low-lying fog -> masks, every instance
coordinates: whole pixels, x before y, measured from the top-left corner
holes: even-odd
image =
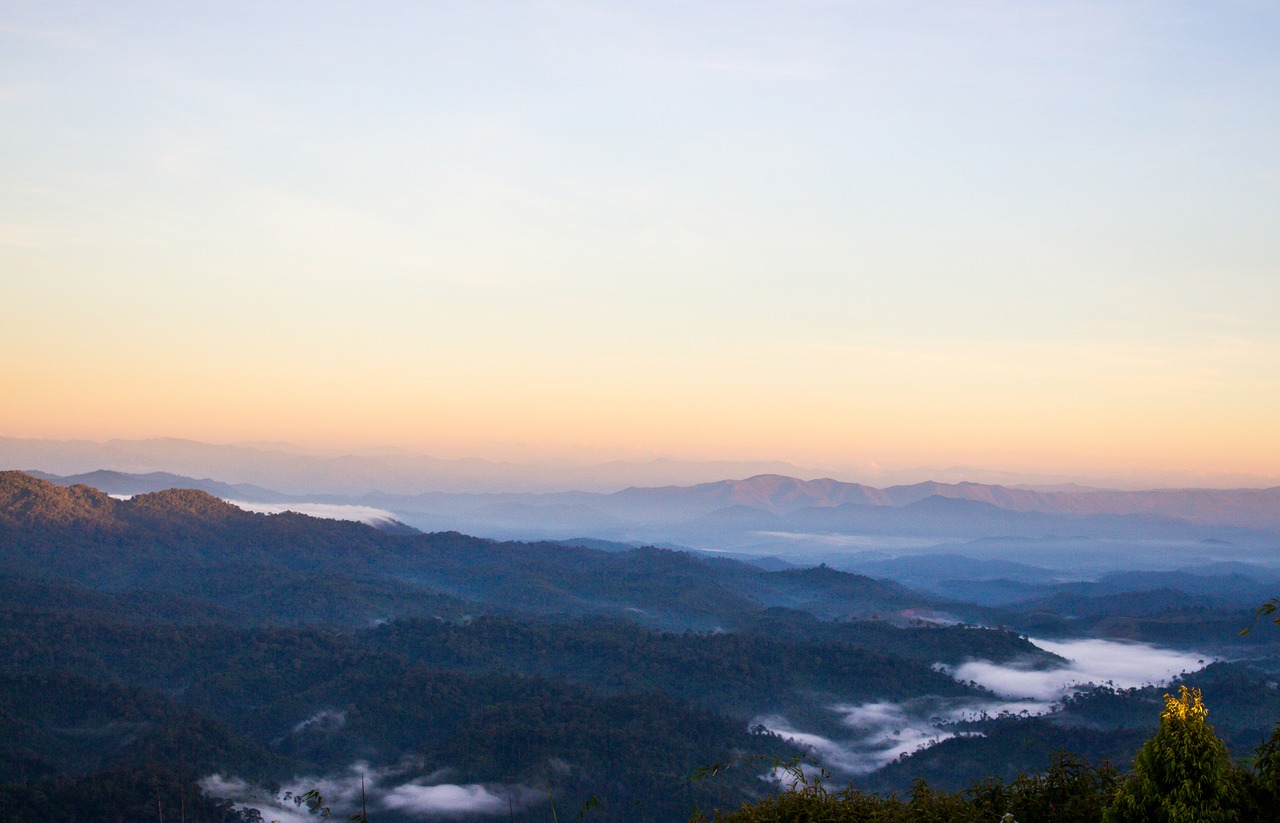
[[[396,520],[396,515],[385,509],[361,505],[299,502],[283,503],[266,503],[225,500],[230,504],[250,512],[268,514],[278,514],[286,512],[292,512],[318,518],[361,522],[371,525],[375,525]]]
[[[447,772],[439,772],[423,778],[403,781],[403,769],[371,769],[365,763],[354,763],[343,773],[321,777],[299,777],[275,794],[238,778],[214,775],[204,778],[200,784],[205,793],[213,797],[233,801],[239,809],[255,809],[267,820],[283,823],[314,823],[317,819],[301,801],[301,796],[315,788],[337,819],[346,819],[347,815],[360,810],[363,803],[373,815],[382,810],[427,819],[482,815],[505,816],[545,801],[545,793],[524,785],[449,784]]]
[[[1094,639],[1055,641],[1031,639],[1034,645],[1068,660],[1070,664],[1060,668],[1040,671],[976,660],[953,667],[938,666],[960,681],[973,681],[1004,697],[1026,699],[1052,703],[1072,692],[1091,685],[1109,685],[1118,688],[1128,688],[1145,685],[1163,685],[1181,673],[1199,670],[1212,660],[1201,654],[1165,649],[1145,644]]]
[[[876,577],[893,576],[892,572],[875,568],[878,561],[925,559],[932,555],[959,555],[975,561],[1017,562],[1064,579],[1092,579],[1106,573],[1139,570],[1172,571],[1190,566],[1234,562],[1267,564],[1252,543],[1131,537],[1017,537],[965,539],[829,533],[774,532],[755,532],[756,542],[732,548],[742,555],[777,555],[799,566],[823,562],[835,568]]]
[[[292,512],[318,518],[359,522],[374,526],[397,521],[397,516],[389,510],[365,505],[303,502],[277,503],[252,502],[224,498],[224,502],[249,512],[267,514],[277,514]],[[134,494],[112,493],[110,497],[120,500],[131,500]]]
[[[1089,639],[1065,641],[1032,640],[1037,646],[1065,658],[1068,664],[1050,670],[975,660],[952,667],[939,664],[937,668],[962,681],[972,681],[1001,697],[997,700],[947,699],[926,696],[898,703],[880,701],[858,704],[834,704],[829,707],[841,728],[848,730],[838,735],[822,735],[797,728],[786,718],[778,715],[757,717],[753,722],[811,748],[814,757],[829,771],[846,775],[868,774],[904,755],[957,734],[947,726],[956,722],[1007,713],[1035,715],[1048,713],[1064,697],[1093,685],[1108,685],[1118,688],[1165,684],[1181,673],[1197,671],[1213,659],[1203,655],[1166,649],[1145,644]]]

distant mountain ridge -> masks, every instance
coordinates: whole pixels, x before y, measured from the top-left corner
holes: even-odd
[[[611,498],[634,505],[670,504],[680,500],[695,501],[703,505],[713,503],[717,508],[738,505],[784,514],[803,508],[819,506],[834,506],[852,503],[871,505],[888,505],[892,502],[882,491],[862,484],[842,482],[827,478],[808,481],[776,474],[763,474],[740,480],[724,480],[691,486],[633,487],[614,493]]]
[[[541,542],[503,543],[450,532],[431,534],[392,534],[360,523],[315,518],[295,513],[252,514],[197,489],[178,489],[142,494],[121,501],[84,485],[63,487],[20,472],[0,472],[0,573],[27,576],[114,593],[135,590],[178,592],[217,599],[217,593],[269,603],[301,598],[306,608],[328,608],[335,598],[347,598],[345,620],[361,623],[422,608],[421,604],[442,601],[461,614],[468,602],[538,613],[599,614],[645,620],[656,626],[721,626],[759,609],[777,606],[802,609],[820,616],[864,616],[931,607],[934,602],[893,583],[832,570],[805,579],[786,572],[769,572],[729,559],[712,560],[653,547],[611,551]]]
[[[408,496],[445,488],[451,493],[489,493],[499,489],[514,492],[552,493],[582,488],[605,493],[633,485],[656,484],[676,479],[691,483],[764,472],[799,473],[803,468],[781,461],[684,461],[661,458],[645,461],[570,462],[542,464],[472,458],[445,459],[398,451],[335,453],[304,449],[286,444],[224,445],[174,438],[98,441],[25,439],[0,436],[0,469],[35,470],[70,476],[103,469],[129,473],[171,472],[183,476],[215,476],[229,483],[243,483],[271,488],[286,494],[335,494],[350,496],[381,492]]]
[[[426,492],[465,493],[552,493],[578,490],[605,494],[632,487],[688,486],[759,475],[814,478],[827,475],[888,488],[930,481],[946,484],[974,483],[1016,490],[1074,492],[1086,488],[1251,487],[1280,482],[1278,475],[1223,474],[1203,475],[1186,473],[1187,481],[1172,480],[1168,474],[1107,479],[1017,473],[970,466],[943,466],[883,469],[860,466],[805,466],[778,460],[689,460],[634,457],[618,459],[584,453],[573,459],[539,461],[533,457],[512,459],[440,458],[401,449],[323,450],[276,442],[218,444],[171,437],[98,441],[21,438],[0,435],[0,469],[37,469],[58,475],[75,475],[102,469],[131,473],[170,472],[181,476],[214,477],[225,483],[257,485],[287,494],[333,494],[355,496],[379,492],[398,495],[418,495]]]
[[[1280,572],[1280,489],[1112,491],[1020,489],[974,483],[922,483],[881,489],[829,479],[807,480],[771,474],[685,486],[635,487],[608,494],[578,491],[547,494],[285,495],[271,489],[158,473],[95,472],[71,477],[44,476],[64,486],[82,480],[121,495],[147,493],[165,485],[197,487],[241,505],[261,504],[259,511],[293,510],[312,515],[362,521],[393,531],[457,532],[495,540],[602,541],[614,547],[653,545],[729,556],[770,569],[826,563],[847,572],[866,573],[887,558],[912,555],[963,556],[973,562],[960,578],[991,583],[977,599],[1000,603],[1036,595],[1023,584],[1000,583],[998,569],[1012,560],[1035,569],[1034,579],[1044,581],[1086,580],[1121,570],[1165,571],[1238,562]],[[880,566],[889,577],[947,596],[965,587],[940,571],[949,561],[933,572],[901,565]]]
[[[207,478],[198,479],[166,472],[151,472],[139,474],[100,469],[92,472],[65,476],[61,476],[36,470],[25,470],[26,474],[63,485],[86,485],[109,494],[131,495],[180,488],[197,489],[224,499],[244,499],[259,502],[283,502],[290,497],[273,490],[251,484],[229,484]]]
[[[876,506],[904,507],[934,497],[973,501],[1012,511],[1076,515],[1111,515],[1140,514],[1173,518],[1199,524],[1224,524],[1261,528],[1280,528],[1280,486],[1264,489],[1168,489],[1141,491],[1082,489],[1078,491],[1041,491],[969,482],[953,483],[927,482],[881,489],[827,478],[807,481],[789,477],[763,474],[741,480],[727,480],[688,487],[634,488],[615,493],[612,497],[632,500],[679,496],[746,506],[784,514],[803,508],[843,506],[852,503]]]
[[[1280,529],[1280,486],[1263,489],[1162,489],[1143,491],[1084,489],[1072,491],[1044,491],[968,482],[954,483],[929,482],[880,488],[826,478],[805,480],[783,475],[763,474],[685,486],[632,487],[608,494],[581,491],[553,493],[459,494],[432,493],[407,497],[383,493],[357,496],[336,495],[292,495],[252,484],[234,484],[161,472],[138,474],[105,470],[66,476],[29,469],[31,475],[62,485],[84,484],[111,494],[136,494],[172,488],[196,488],[225,499],[241,499],[257,502],[426,500],[455,497],[531,508],[578,507],[580,512],[594,509],[611,516],[669,519],[694,517],[737,505],[785,516],[808,508],[833,508],[854,505],[903,508],[933,497],[976,502],[1009,511],[1078,516],[1101,515],[1147,515],[1202,525],[1223,525],[1265,529]]]
[[[922,483],[881,489],[829,479],[805,480],[774,473],[686,486],[635,487],[608,494],[585,492],[478,494],[289,495],[260,487],[160,473],[96,472],[69,477],[44,476],[59,484],[92,483],[119,495],[154,493],[161,486],[194,487],[261,511],[293,510],[311,515],[372,523],[385,531],[457,532],[497,540],[534,541],[595,540],[618,546],[661,546],[730,556],[770,569],[826,563],[849,572],[865,573],[876,560],[913,554],[966,556],[977,563],[965,578],[994,581],[1001,562],[1032,564],[1044,580],[1083,580],[1118,570],[1170,570],[1225,563],[1244,563],[1280,570],[1280,489],[1119,491],[1018,489],[974,483]],[[886,566],[891,577],[950,595],[946,577]],[[1001,600],[1020,595],[1018,587],[998,586],[988,596]]]

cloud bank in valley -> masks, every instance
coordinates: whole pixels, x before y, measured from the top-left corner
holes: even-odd
[[[1141,643],[1126,643],[1096,639],[1053,641],[1032,639],[1035,645],[1068,660],[1068,665],[1059,668],[1045,669],[996,664],[980,660],[969,661],[954,667],[938,667],[958,680],[973,681],[1003,697],[1052,702],[1091,684],[1127,688],[1152,684],[1165,684],[1180,673],[1198,670],[1213,659],[1202,654],[1165,649]]]
[[[404,773],[397,769],[372,769],[363,763],[354,763],[343,773],[321,777],[298,777],[275,794],[242,779],[218,774],[207,776],[200,781],[201,788],[211,796],[232,801],[239,809],[255,809],[266,819],[283,823],[314,823],[315,819],[297,798],[313,789],[317,790],[339,820],[361,808],[362,786],[368,808],[424,818],[437,819],[479,815],[498,816],[521,811],[544,801],[546,797],[538,790],[522,785],[457,784],[440,782],[447,774],[443,771],[397,784],[394,779]]]
[[[752,722],[808,748],[823,767],[834,773],[853,776],[870,773],[900,757],[958,735],[948,724],[1002,714],[1038,714],[1048,710],[1048,705],[1034,701],[988,701],[922,697],[899,703],[882,701],[859,704],[836,704],[828,708],[837,716],[837,725],[848,731],[841,734],[822,735],[797,729],[784,717],[777,715],[756,717]]]
[[[998,700],[951,699],[924,697],[901,702],[877,701],[858,704],[836,704],[828,707],[837,717],[836,725],[848,732],[820,734],[795,728],[784,716],[760,716],[752,721],[809,748],[818,761],[831,772],[854,776],[872,772],[903,756],[959,734],[950,725],[963,721],[1004,714],[1037,715],[1048,713],[1066,696],[1093,685],[1108,685],[1120,688],[1165,684],[1181,673],[1198,670],[1214,659],[1205,655],[1160,648],[1146,644],[1090,639],[1065,641],[1032,640],[1036,645],[1068,660],[1064,666],[1048,669],[1016,664],[998,664],[983,660],[968,661],[957,666],[936,666],[960,681],[972,681],[1002,697]]]

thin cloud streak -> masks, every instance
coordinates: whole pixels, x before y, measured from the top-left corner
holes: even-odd
[[[278,514],[286,512],[292,512],[318,518],[353,521],[373,525],[396,520],[396,515],[388,510],[368,506],[337,504],[311,503],[264,503],[227,500],[230,504],[251,512],[269,514]]]

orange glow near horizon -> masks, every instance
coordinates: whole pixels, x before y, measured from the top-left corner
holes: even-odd
[[[471,4],[391,4],[355,18],[336,9],[247,4],[211,16],[206,27],[125,5],[21,4],[0,13],[7,74],[0,100],[0,216],[0,436],[98,439],[170,436],[211,442],[284,441],[323,448],[399,447],[435,456],[520,460],[670,459],[780,461],[866,479],[896,467],[963,467],[1058,477],[1280,475],[1280,257],[1274,84],[1280,53],[1262,33],[1280,26],[1280,10],[1254,6],[938,4],[928,16],[899,4],[697,4],[674,16],[639,4],[604,3],[587,13],[558,3],[497,10]]]
[[[1280,438],[1269,421],[1280,418],[1280,409],[1230,394],[1228,385],[1186,386],[1171,373],[1135,372],[1123,362],[1109,371],[1097,369],[1096,352],[1085,357],[1089,371],[1071,373],[1063,363],[1037,374],[1026,361],[994,359],[990,350],[930,352],[886,349],[833,355],[784,372],[776,361],[795,357],[785,352],[715,363],[696,359],[636,364],[626,373],[611,373],[588,358],[574,366],[572,381],[551,374],[499,369],[495,361],[454,362],[407,377],[394,363],[346,372],[318,363],[182,362],[182,356],[145,356],[143,352],[73,359],[31,357],[6,364],[0,374],[7,384],[26,386],[0,410],[0,435],[54,439],[134,439],[169,436],[212,442],[282,441],[333,449],[393,446],[445,458],[476,457],[511,460],[602,459],[780,460],[810,466],[876,465],[886,467],[966,465],[1014,472],[1090,476],[1143,472],[1187,475],[1225,473],[1274,477],[1280,462]]]

